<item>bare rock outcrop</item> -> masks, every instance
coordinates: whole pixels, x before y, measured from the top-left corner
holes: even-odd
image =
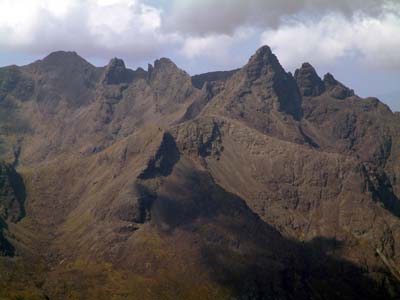
[[[191,77],[167,58],[157,60],[145,70],[127,68],[122,60],[114,57],[106,67],[95,67],[73,52],[56,52],[28,66],[0,68],[0,158],[9,162],[0,164],[0,253],[0,274],[7,274],[0,283],[0,299],[23,298],[33,291],[36,299],[109,299],[114,297],[149,300],[166,299],[400,299],[400,118],[376,98],[361,98],[328,73],[322,80],[310,64],[304,63],[293,75],[285,71],[268,46],[259,49],[241,69],[225,72],[212,72]]]

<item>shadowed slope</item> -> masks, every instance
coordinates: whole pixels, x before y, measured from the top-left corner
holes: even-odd
[[[242,69],[227,73],[214,73],[192,78],[167,58],[158,59],[147,69],[129,70],[121,59],[112,59],[105,68],[96,68],[72,52],[57,52],[28,66],[1,68],[0,74],[0,122],[0,137],[2,158],[15,165],[21,179],[8,163],[0,169],[3,182],[2,248],[17,256],[0,258],[0,271],[7,275],[0,284],[0,298],[53,299],[236,299],[397,299],[399,295],[400,261],[399,179],[400,173],[399,118],[375,98],[363,99],[328,74],[322,80],[310,64],[304,64],[293,76],[281,67],[278,60],[268,47],[261,47]]]

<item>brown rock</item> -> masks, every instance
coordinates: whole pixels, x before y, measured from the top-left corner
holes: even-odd
[[[14,162],[21,179],[9,164],[0,164],[1,250],[3,254],[19,254],[20,265],[4,264],[6,258],[0,258],[0,274],[12,274],[0,282],[0,297],[9,298],[20,291],[40,289],[49,299],[84,299],[121,297],[137,299],[397,299],[400,294],[400,201],[400,125],[398,116],[376,98],[363,99],[328,74],[321,80],[312,66],[306,63],[293,76],[285,71],[268,46],[259,49],[242,68],[233,71],[201,74],[192,78],[167,58],[158,59],[145,71],[127,69],[122,60],[114,59],[104,68],[94,67],[74,53],[58,52],[28,66],[0,68],[0,113],[6,117],[0,119],[1,158]],[[27,88],[24,82],[33,82],[34,89]]]

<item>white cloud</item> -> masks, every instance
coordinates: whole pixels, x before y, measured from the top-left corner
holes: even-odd
[[[83,1],[75,0],[0,0],[0,48],[27,53],[44,53],[61,49],[70,49],[75,50],[84,55],[99,57],[120,55],[131,59],[141,59],[153,56],[159,53],[164,46],[175,44],[180,38],[174,33],[161,33],[161,11],[157,8],[144,4],[142,0],[87,0]]]
[[[400,49],[400,13],[400,5],[392,5],[384,8],[383,12],[375,17],[360,13],[355,14],[349,19],[338,13],[326,15],[320,19],[313,20],[301,18],[283,25],[276,29],[269,29],[263,32],[260,43],[270,45],[276,53],[284,66],[292,68],[305,61],[310,61],[317,64],[334,64],[337,59],[345,57],[352,57],[359,62],[367,65],[389,68],[400,68],[400,52],[396,49]]]
[[[353,55],[380,67],[399,67],[399,16],[400,12],[398,0],[296,0],[218,0],[173,0],[163,7],[149,4],[142,0],[0,0],[0,51],[17,54],[42,55],[55,50],[74,50],[86,57],[97,58],[102,61],[114,56],[124,57],[132,65],[160,56],[171,55],[176,59],[182,59],[191,62],[197,59],[213,68],[239,66],[245,61],[244,56],[248,56],[257,47],[258,35],[264,30],[261,40],[274,48],[282,62],[287,66],[297,65],[302,61],[308,60],[326,64],[334,63],[337,58]]]
[[[255,31],[250,28],[243,28],[231,35],[223,34],[213,34],[205,36],[199,36],[187,37],[184,41],[181,52],[185,57],[191,59],[202,58],[206,58],[219,66],[232,66],[233,62],[238,62],[238,55],[240,51],[234,51],[234,49],[240,48],[240,46],[246,43],[255,35]]]

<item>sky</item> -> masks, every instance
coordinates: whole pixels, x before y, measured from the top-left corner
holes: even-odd
[[[169,57],[181,68],[192,74],[218,70],[230,70],[244,65],[252,54],[262,45],[269,45],[287,71],[293,72],[304,62],[310,62],[321,76],[329,71],[340,81],[352,88],[362,97],[376,96],[386,103],[395,111],[400,111],[400,0],[179,0],[0,0],[0,66],[14,64],[23,65],[44,57],[52,51],[63,50],[75,51],[90,62],[99,66],[107,64],[112,57],[120,57],[130,68],[145,67],[159,57]]]

